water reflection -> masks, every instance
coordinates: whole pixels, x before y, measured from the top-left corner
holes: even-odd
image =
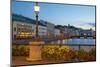
[[[80,38],[82,39],[75,38],[73,39],[66,39],[61,42],[64,44],[70,44],[68,45],[73,44],[81,44],[88,45],[86,44],[91,45],[95,45],[95,39],[88,39]],[[60,44],[60,41],[62,40],[60,40],[51,42],[52,44],[57,43],[55,44]]]

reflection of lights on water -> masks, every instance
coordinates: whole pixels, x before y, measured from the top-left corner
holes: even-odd
[[[88,45],[92,44],[95,44],[95,39],[79,39],[75,38],[77,39],[67,39],[63,40],[63,44],[90,44]],[[58,44],[60,44],[61,40],[59,40],[55,42]]]

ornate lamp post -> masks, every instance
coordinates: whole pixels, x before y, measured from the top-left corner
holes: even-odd
[[[38,40],[38,17],[40,16],[38,16],[40,9],[40,5],[39,7],[38,2],[36,2],[34,8],[34,9],[36,16],[36,37]]]
[[[34,11],[36,15],[36,31],[35,42],[34,40],[28,43],[30,44],[29,47],[29,58],[28,56],[27,60],[30,61],[42,60],[41,56],[41,52],[42,44],[44,44],[44,41],[37,40],[39,39],[38,36],[39,38],[38,31],[38,17],[40,16],[38,16],[40,9],[39,4],[38,6],[38,2],[36,2],[34,7]]]

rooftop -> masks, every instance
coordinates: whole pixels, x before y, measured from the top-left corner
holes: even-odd
[[[18,14],[12,14],[12,23],[13,21],[19,21],[19,22],[23,22],[23,23],[36,24],[36,21],[34,19],[30,19],[30,18],[26,17],[25,16],[19,15]],[[41,25],[41,26],[46,26],[46,24],[44,24],[44,22],[43,23],[39,21],[39,25]],[[46,23],[46,22],[45,23]]]

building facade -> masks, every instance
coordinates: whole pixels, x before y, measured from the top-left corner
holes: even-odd
[[[35,20],[28,18],[20,15],[16,15],[16,14],[12,16],[13,29],[12,27],[13,31],[13,39],[20,38],[31,38],[35,37],[36,31],[36,26],[35,22],[36,24]],[[51,37],[57,35],[57,32],[55,32],[54,24],[41,20],[40,20],[38,24],[39,24],[38,27],[38,33],[39,37],[48,37],[46,36]],[[55,35],[55,33],[56,33],[56,34]]]
[[[55,32],[54,33],[55,37],[59,37],[60,35],[60,30],[55,28]]]
[[[27,18],[20,15],[13,14],[12,17],[12,25],[13,23],[12,27],[12,31],[13,37],[12,35],[13,39],[17,39],[20,38],[18,39],[23,38],[29,38],[34,37],[35,33],[34,32],[34,24],[32,19]]]

